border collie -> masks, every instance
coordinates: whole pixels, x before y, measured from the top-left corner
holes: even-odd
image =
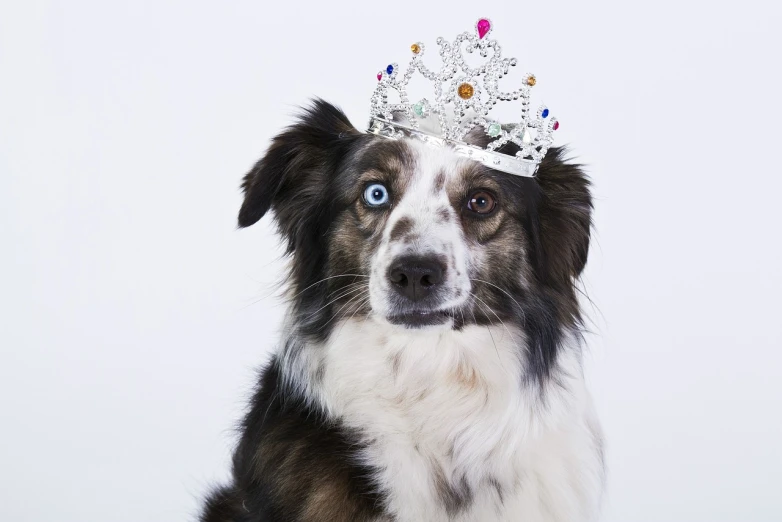
[[[340,110],[319,99],[293,125],[276,137],[265,155],[244,178],[239,226],[251,226],[271,210],[290,257],[289,308],[280,347],[262,372],[233,457],[233,482],[211,493],[201,516],[202,522],[385,521],[588,521],[597,517],[604,480],[603,438],[582,373],[582,323],[575,283],[587,262],[592,205],[587,178],[579,166],[567,161],[561,148],[550,148],[534,179],[510,175],[410,138],[391,140],[356,130]],[[483,139],[478,134],[467,137],[476,144]]]

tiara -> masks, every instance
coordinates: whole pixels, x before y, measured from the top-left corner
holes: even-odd
[[[518,61],[514,58],[502,58],[498,41],[488,38],[494,28],[489,18],[481,18],[476,22],[474,31],[461,32],[451,44],[441,37],[436,40],[443,66],[436,72],[428,68],[422,61],[425,51],[424,43],[416,42],[410,46],[412,57],[406,70],[402,74],[397,63],[390,64],[377,74],[378,83],[371,100],[371,117],[368,132],[393,139],[405,137],[416,138],[436,146],[449,146],[458,154],[480,162],[494,169],[516,175],[532,177],[553,141],[553,132],[559,128],[559,123],[542,104],[533,115],[530,111],[530,91],[537,81],[533,74],[526,74],[519,89],[509,92],[499,90],[499,81]],[[521,122],[503,125],[489,115],[498,101],[521,101]],[[413,103],[408,100],[407,85],[417,70],[434,85],[433,100],[423,98]],[[477,128],[482,129],[489,141],[485,148],[464,141],[465,137]],[[487,61],[478,67],[472,67],[465,62],[463,51],[467,53],[477,52]],[[500,147],[512,142],[520,149],[513,155],[499,152]],[[400,103],[389,103],[388,96],[390,89],[398,93]]]

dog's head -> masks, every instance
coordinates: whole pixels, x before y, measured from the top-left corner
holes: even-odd
[[[342,317],[370,318],[407,328],[462,328],[467,324],[513,323],[526,332],[532,366],[546,373],[556,353],[559,331],[581,321],[574,284],[586,262],[589,244],[591,203],[588,180],[578,166],[565,162],[562,149],[550,149],[534,178],[513,176],[412,139],[390,140],[357,131],[341,111],[323,101],[316,101],[294,125],[276,137],[267,153],[244,178],[245,199],[239,215],[239,226],[251,226],[271,208],[292,259],[292,290],[294,309],[302,334],[323,338]],[[477,143],[485,139],[477,135],[471,138]]]

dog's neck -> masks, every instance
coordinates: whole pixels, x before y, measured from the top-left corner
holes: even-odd
[[[393,395],[398,401],[408,397],[418,397],[429,389],[452,397],[482,395],[504,401],[521,394],[529,401],[542,402],[551,392],[548,388],[561,388],[565,376],[581,379],[581,348],[578,335],[564,331],[560,348],[561,352],[550,378],[543,381],[527,378],[527,340],[524,331],[513,325],[497,324],[488,326],[468,325],[459,329],[432,328],[411,330],[371,317],[344,319],[338,323],[325,342],[309,341],[293,337],[286,345],[281,355],[286,380],[297,385],[310,398],[319,397],[318,405],[333,415],[341,415],[344,407],[338,396],[332,397],[329,390],[338,391],[353,386],[352,395],[365,397]]]
[[[544,382],[524,379],[526,341],[523,332],[511,326],[468,326],[460,330],[409,330],[372,319],[346,319],[337,325],[325,343],[290,343],[282,358],[284,370],[310,403],[355,432],[366,442],[365,460],[378,466],[378,482],[401,490],[394,493],[401,499],[395,510],[413,520],[425,513],[427,520],[448,520],[449,513],[437,511],[450,502],[455,509],[466,494],[484,496],[472,503],[474,509],[494,510],[503,494],[506,500],[516,494],[521,495],[520,484],[525,474],[535,467],[536,450],[570,434],[574,427],[580,434],[577,439],[592,442],[588,420],[591,408],[582,377],[579,346],[575,336],[568,335],[551,378]],[[410,477],[420,475],[424,484],[407,492],[404,488]],[[558,455],[565,464],[572,454]],[[562,448],[572,448],[571,440]]]

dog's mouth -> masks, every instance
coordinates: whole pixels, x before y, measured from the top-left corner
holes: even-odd
[[[420,328],[445,324],[453,317],[452,311],[448,310],[418,310],[399,314],[392,315],[386,318],[391,323],[397,325],[405,326],[409,328]]]

